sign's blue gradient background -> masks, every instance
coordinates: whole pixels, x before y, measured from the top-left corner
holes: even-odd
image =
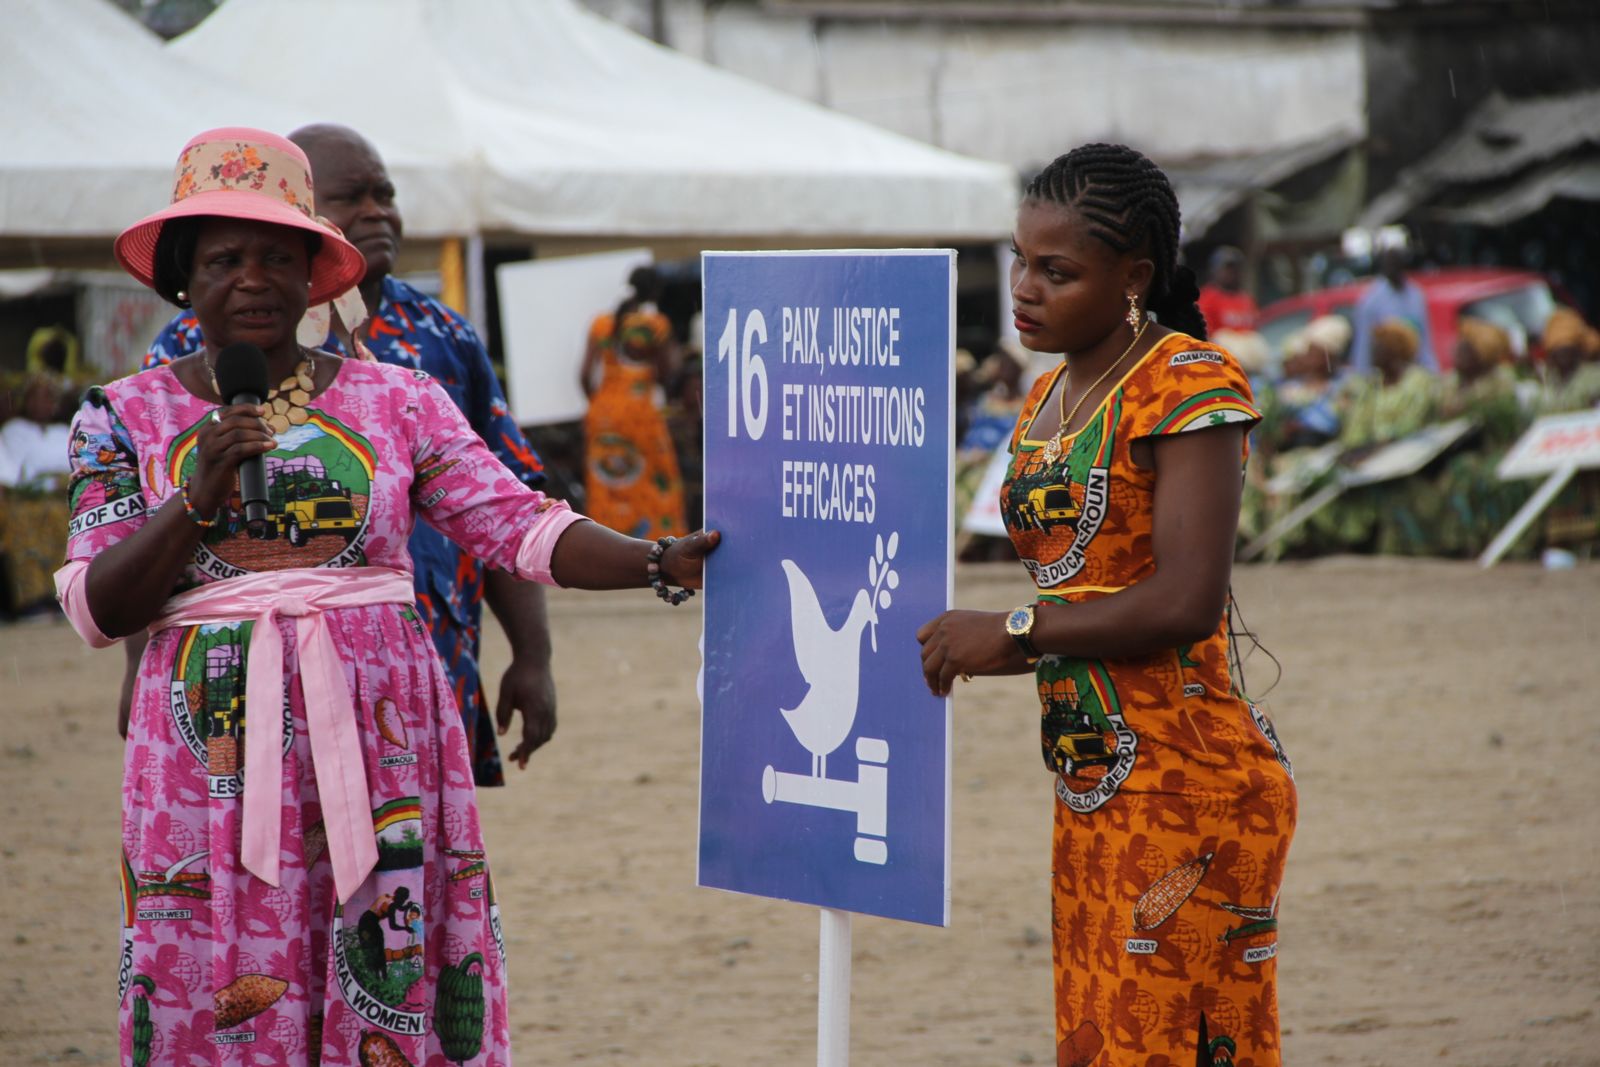
[[[954,255],[936,251],[907,254],[708,254],[704,257],[706,526],[723,531],[723,544],[709,561],[705,610],[699,881],[706,886],[943,926],[948,921],[949,706],[922,682],[916,630],[948,606],[950,579]],[[798,741],[778,709],[797,706],[807,689],[793,653],[789,590],[779,561],[791,558],[811,579],[831,629],[841,626],[859,589],[870,589],[869,568],[876,537],[899,533],[892,604],[879,612],[875,653],[869,624],[860,637],[861,687],[855,726],[828,759],[827,778],[857,778],[856,738],[880,738],[888,742],[888,863],[879,866],[854,859],[855,814],[762,799],[763,769],[810,774],[812,754]],[[922,387],[925,437],[920,447],[812,442],[803,431],[791,442],[783,439],[783,383]],[[825,354],[834,306],[900,307],[899,367],[783,364],[782,307],[821,306]],[[785,459],[873,464],[877,512],[873,524],[781,516],[782,463]],[[751,308],[763,311],[768,339],[753,348],[766,362],[768,415],[762,439],[751,441],[741,412],[738,437],[728,437],[728,374],[716,351],[731,308],[736,309],[739,338]]]

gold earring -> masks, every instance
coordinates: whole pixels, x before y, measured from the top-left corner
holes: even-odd
[[[1143,317],[1138,305],[1136,294],[1128,293],[1129,308],[1126,316],[1126,320],[1130,327],[1137,329]]]

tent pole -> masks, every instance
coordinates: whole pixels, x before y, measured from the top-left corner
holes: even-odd
[[[475,232],[467,237],[465,245],[467,296],[467,315],[473,326],[482,334],[487,334],[487,300],[484,255],[484,243],[480,233]]]

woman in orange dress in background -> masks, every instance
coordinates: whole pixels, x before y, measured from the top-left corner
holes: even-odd
[[[1281,1063],[1276,995],[1278,897],[1298,803],[1289,765],[1265,713],[1245,697],[1230,636],[1230,570],[1238,523],[1247,429],[1259,419],[1245,374],[1227,351],[1207,342],[1193,274],[1177,263],[1179,212],[1169,181],[1153,163],[1124,146],[1088,144],[1054,161],[1029,187],[1017,220],[1011,281],[1019,334],[1028,349],[1067,354],[1060,369],[1039,379],[1025,401],[1000,502],[1010,536],[1036,587],[1035,596],[1010,613],[947,611],[919,630],[925,677],[936,694],[973,675],[1034,673],[1041,707],[1042,747],[1055,794],[1052,881],[1057,1063],[1063,1067],[1275,1067]]]
[[[683,484],[660,398],[662,385],[670,378],[673,350],[669,320],[655,307],[660,282],[653,268],[641,267],[634,270],[628,280],[633,291],[612,314],[601,315],[592,322],[580,380],[591,404],[584,420],[586,512],[593,520],[642,539],[686,533]]]

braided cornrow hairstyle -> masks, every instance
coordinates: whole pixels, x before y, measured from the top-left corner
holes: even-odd
[[[1205,340],[1206,323],[1197,305],[1199,291],[1194,272],[1178,262],[1180,239],[1180,208],[1167,176],[1148,158],[1128,146],[1097,143],[1080,146],[1054,160],[1030,182],[1024,195],[1075,209],[1089,223],[1091,233],[1119,253],[1145,253],[1154,261],[1154,272],[1146,297],[1147,306],[1165,327]]]

